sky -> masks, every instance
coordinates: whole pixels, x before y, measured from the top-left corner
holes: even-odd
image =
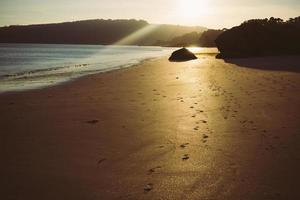
[[[240,24],[247,19],[277,17],[284,19],[288,19],[292,17],[300,16],[300,0],[86,0],[82,1],[68,0],[0,0],[0,26],[28,24],[55,23],[60,22],[93,19],[143,19],[150,23],[161,24],[194,25],[204,26],[210,28],[229,28]]]

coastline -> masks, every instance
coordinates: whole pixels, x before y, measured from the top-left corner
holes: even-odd
[[[54,87],[69,83],[69,82],[73,82],[79,79],[99,74],[113,72],[111,71],[121,70],[129,68],[134,67],[141,65],[143,65],[143,63],[150,61],[154,61],[162,58],[167,56],[159,56],[157,57],[145,58],[141,60],[134,64],[125,64],[106,69],[100,70],[93,72],[88,73],[81,75],[74,76],[68,79],[65,78],[61,80],[51,83],[46,84],[44,83],[39,84],[39,86],[29,86],[21,88],[8,90],[6,91],[1,91],[0,89],[0,95],[2,95],[8,93],[8,94],[21,92],[25,92],[33,90],[37,90],[46,89],[50,87]],[[68,74],[64,75],[62,76],[68,76],[66,75]],[[53,75],[54,77],[58,75]],[[40,77],[36,77],[34,78],[38,78]],[[25,79],[26,81],[26,76]]]
[[[133,65],[139,64],[145,60],[166,56],[171,49],[147,46],[148,47],[128,46],[107,46],[99,45],[95,46],[87,45],[51,45],[35,44],[22,46],[22,44],[8,44],[7,48],[0,44],[0,49],[3,53],[0,62],[1,67],[0,74],[0,92],[29,90],[31,89],[44,88],[48,86],[60,84],[84,76],[97,73],[102,73],[108,71],[129,67]]]
[[[165,57],[148,61],[123,69],[85,76],[63,84],[42,89],[0,94],[0,117],[2,148],[1,152],[4,162],[1,166],[3,177],[1,185],[3,199],[179,199],[299,199],[297,182],[300,178],[299,136],[300,102],[300,74],[286,71],[267,71],[256,69],[239,67],[206,55],[194,61],[179,63],[169,63]]]

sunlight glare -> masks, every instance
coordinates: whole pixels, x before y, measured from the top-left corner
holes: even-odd
[[[208,6],[208,1],[206,0],[178,0],[178,11],[182,17],[184,17],[190,19],[198,17],[204,15],[206,12],[207,14]]]
[[[148,36],[146,35],[150,34],[158,28],[160,27],[160,25],[156,25],[152,24],[153,25],[148,25],[129,35],[124,38],[123,38],[115,43],[113,44],[116,45],[130,45],[134,44],[134,43],[142,38]]]

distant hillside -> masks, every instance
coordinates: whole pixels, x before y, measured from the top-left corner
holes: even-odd
[[[224,32],[224,30],[218,30],[210,29],[203,32],[192,32],[184,34],[180,36],[174,37],[173,39],[166,41],[158,41],[156,44],[156,45],[161,46],[180,47],[198,46],[203,47],[216,47],[216,45],[215,41],[218,37],[218,36]]]
[[[216,43],[215,42],[218,37],[225,31],[223,30],[216,30],[210,29],[202,33],[198,43],[199,43],[199,46],[204,47],[216,47]]]
[[[279,18],[273,18],[268,19],[255,19],[247,21],[240,25],[224,32],[217,38],[216,43],[218,48],[221,53],[217,56],[220,58],[241,57],[261,56],[280,55],[289,55],[300,54],[300,17],[292,18],[288,21],[284,21]]]
[[[173,39],[166,41],[158,41],[156,44],[160,46],[178,47],[179,47],[198,46],[200,35],[201,37],[202,32],[191,32],[173,38]]]
[[[49,44],[53,43],[58,44],[101,44],[106,45],[110,44],[145,45],[152,45],[156,44],[160,41],[167,41],[191,32],[202,32],[207,29],[203,27],[194,27],[170,25],[154,25],[142,20],[108,20],[98,19],[96,20],[89,20],[70,22],[51,24],[30,25],[1,27],[0,30],[0,43],[44,43]]]

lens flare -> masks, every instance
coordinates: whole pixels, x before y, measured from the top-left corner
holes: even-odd
[[[204,15],[208,13],[209,6],[208,5],[208,1],[202,0],[177,0],[179,1],[178,6],[178,12],[181,13],[181,16],[187,18],[195,18]]]

